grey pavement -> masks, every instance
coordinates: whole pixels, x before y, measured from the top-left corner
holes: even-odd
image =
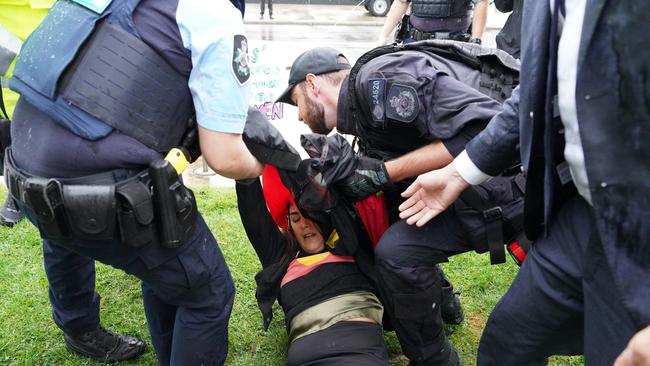
[[[274,4],[274,20],[268,19],[268,8],[265,14],[263,20],[259,20],[259,3],[246,3],[246,13],[244,18],[245,24],[262,24],[301,25],[343,25],[382,26],[386,18],[372,16],[364,7],[362,3],[358,5],[290,4]],[[487,29],[499,29],[503,26],[508,14],[499,13],[494,7],[494,5],[490,5],[487,24]]]
[[[383,17],[374,17],[366,10],[362,4],[356,6],[350,5],[327,5],[305,4],[274,4],[274,20],[268,19],[268,8],[264,16],[264,20],[259,20],[259,4],[255,3],[247,3],[244,20],[246,24],[267,24],[290,25],[351,25],[382,26],[385,18]]]

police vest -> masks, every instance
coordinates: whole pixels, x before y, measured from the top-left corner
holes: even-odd
[[[382,55],[403,51],[416,51],[431,55],[431,61],[437,69],[492,98],[500,102],[505,101],[511,94],[513,89],[518,85],[519,77],[519,62],[502,50],[494,49],[471,43],[446,40],[428,40],[402,45],[393,45],[376,48],[366,53],[359,58],[349,74],[348,89],[348,118],[354,123],[355,135],[359,137],[360,148],[366,153],[376,158],[386,159],[395,158],[386,151],[375,148],[373,141],[384,139],[387,134],[384,130],[379,136],[375,136],[375,129],[368,121],[369,117],[363,111],[357,93],[357,77],[362,67],[371,60]],[[414,140],[403,136],[403,150],[412,151]],[[476,75],[467,75],[468,70]],[[395,135],[400,135],[400,131],[395,131]],[[400,142],[392,141],[395,145]],[[384,128],[391,128],[390,125]]]
[[[104,137],[116,129],[158,152],[165,152],[180,142],[187,128],[188,122],[194,110],[187,76],[179,73],[140,38],[134,26],[132,15],[140,0],[122,0],[108,1],[108,7],[96,11],[69,0],[61,0],[56,2],[44,20],[23,44],[9,87],[17,92],[31,104],[77,135],[88,140],[96,140]]]
[[[471,9],[471,2],[467,0],[412,0],[411,7],[411,14],[415,16],[426,18],[462,18],[466,17]]]

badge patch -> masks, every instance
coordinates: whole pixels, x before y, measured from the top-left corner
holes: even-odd
[[[398,121],[408,123],[412,122],[417,116],[419,112],[419,101],[414,87],[397,84],[393,84],[390,88],[386,100],[386,117]]]
[[[368,87],[368,95],[369,109],[371,113],[373,122],[383,123],[385,119],[385,79],[381,78],[368,79],[367,89]]]
[[[248,54],[248,43],[246,37],[242,35],[235,35],[233,42],[233,53],[232,68],[234,75],[240,84],[241,85],[245,84],[249,80],[250,76],[250,68]]]

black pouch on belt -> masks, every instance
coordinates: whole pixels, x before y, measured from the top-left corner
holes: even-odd
[[[69,220],[69,227],[72,229],[73,237],[80,240],[113,240],[116,236],[116,216],[115,185],[63,185],[63,196],[65,203],[65,211]]]
[[[150,191],[147,184],[138,179],[132,179],[126,183],[118,186],[116,190],[118,219],[120,229],[121,241],[133,247],[141,247],[157,239],[156,227],[154,219],[153,203]]]
[[[37,217],[38,221],[38,226],[41,237],[54,240],[71,238],[71,231],[66,213],[63,204],[63,192],[61,184],[56,179],[38,178],[28,178],[24,184],[25,194],[30,206]]]

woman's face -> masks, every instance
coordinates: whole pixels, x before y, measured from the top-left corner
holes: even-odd
[[[291,226],[292,231],[302,249],[309,254],[314,254],[323,251],[325,241],[320,231],[314,223],[309,219],[302,216],[295,205],[291,204],[289,208],[289,223]]]

